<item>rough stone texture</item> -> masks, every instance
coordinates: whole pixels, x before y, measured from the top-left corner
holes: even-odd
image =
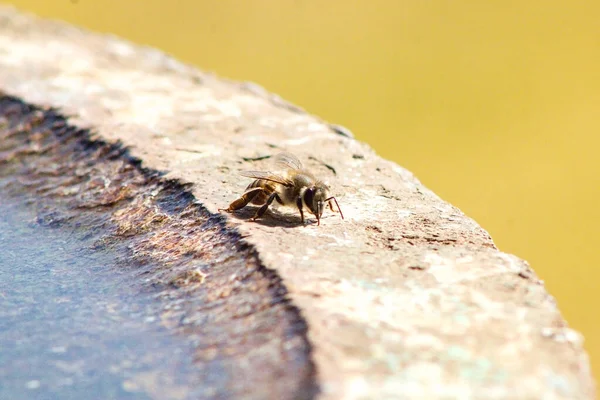
[[[242,241],[238,232],[226,226],[224,217],[210,213],[198,203],[184,184],[162,178],[158,172],[140,167],[139,160],[133,159],[123,147],[92,138],[89,131],[70,126],[55,110],[42,110],[0,93],[0,200],[29,205],[34,208],[37,224],[43,228],[77,231],[94,243],[89,251],[111,252],[118,260],[118,267],[135,273],[133,281],[128,282],[132,295],[150,293],[155,301],[158,319],[156,323],[190,344],[191,356],[195,369],[187,385],[167,384],[163,381],[141,385],[145,394],[154,399],[195,399],[230,398],[259,399],[311,399],[316,392],[315,369],[310,357],[310,345],[306,336],[307,326],[298,309],[291,304],[280,277],[261,263],[255,249]],[[70,397],[66,392],[44,394],[57,398]],[[6,369],[16,367],[0,364],[0,382]],[[89,323],[99,324],[92,315]],[[82,340],[77,335],[70,340]]]
[[[138,47],[115,38],[92,34],[61,24],[32,18],[0,7],[0,90],[35,104],[56,107],[72,117],[70,123],[94,129],[105,141],[121,141],[146,167],[167,172],[166,177],[192,183],[193,195],[212,213],[229,204],[250,182],[236,173],[242,169],[262,169],[270,160],[252,161],[284,149],[296,153],[309,169],[330,182],[346,218],[328,212],[318,228],[315,223],[302,227],[294,210],[281,210],[256,223],[246,221],[253,209],[227,219],[258,252],[262,262],[281,276],[291,298],[306,320],[322,398],[541,398],[594,399],[594,385],[580,335],[567,327],[555,304],[526,262],[497,250],[488,234],[470,219],[420,184],[412,174],[391,162],[379,158],[368,146],[345,135],[345,129],[330,126],[253,84],[224,81],[180,63],[152,49]]]

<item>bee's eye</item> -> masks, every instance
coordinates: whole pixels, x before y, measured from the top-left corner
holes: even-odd
[[[314,190],[313,188],[310,188],[306,189],[303,196],[305,204],[310,207],[312,207],[313,202],[314,198]]]

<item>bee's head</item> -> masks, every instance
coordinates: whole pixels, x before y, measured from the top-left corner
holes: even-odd
[[[323,183],[318,183],[306,189],[303,194],[303,201],[306,206],[310,211],[311,213],[315,215],[319,225],[320,223],[320,219],[322,215],[327,202],[329,199],[329,187]]]

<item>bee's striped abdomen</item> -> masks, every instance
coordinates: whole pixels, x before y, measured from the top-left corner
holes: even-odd
[[[257,205],[262,205],[266,203],[270,195],[275,191],[275,187],[271,182],[261,179],[257,179],[252,182],[246,189],[247,191],[253,188],[259,187],[263,189],[252,199],[251,203]]]

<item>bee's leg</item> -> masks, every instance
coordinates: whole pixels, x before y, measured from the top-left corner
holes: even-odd
[[[335,202],[336,205],[340,214],[341,218],[344,219],[344,217],[341,208],[340,208],[338,203],[335,197],[333,197],[333,196],[329,198],[324,201],[328,201],[331,208],[331,203],[332,201]],[[333,212],[333,207],[332,210]]]
[[[243,193],[241,197],[235,200],[230,204],[228,208],[224,209],[218,209],[219,213],[221,211],[232,212],[240,209],[244,207],[253,200],[256,195],[264,189],[260,187],[256,187],[249,190]]]
[[[332,201],[330,200],[328,203],[329,207],[332,212],[335,212],[335,210],[334,210]]]
[[[256,213],[256,215],[249,220],[254,221],[262,216],[275,199],[280,203],[282,202],[277,193],[278,192],[273,192],[269,197],[266,203],[259,208]]]
[[[301,220],[304,225],[303,207],[302,197],[298,197],[296,201],[296,204],[300,213],[301,217]]]

